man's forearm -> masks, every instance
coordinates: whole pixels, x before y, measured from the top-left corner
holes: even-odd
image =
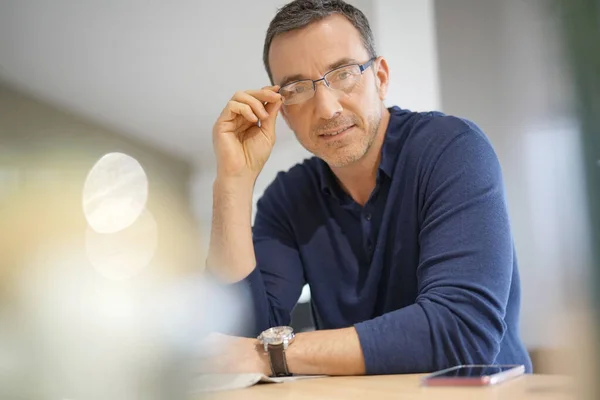
[[[285,353],[289,370],[295,374],[308,374],[313,375],[317,374],[334,375],[361,375],[365,373],[365,363],[358,335],[354,327],[340,329],[316,331],[297,334],[294,342]]]
[[[251,217],[252,205],[253,182],[246,180],[230,180],[217,178],[213,185],[213,213],[210,244],[207,261],[207,268],[214,275],[225,282],[232,283],[244,279],[255,268],[256,262],[252,239]]]

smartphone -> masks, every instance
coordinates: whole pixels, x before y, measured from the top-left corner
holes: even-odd
[[[427,386],[484,386],[493,385],[523,375],[525,371],[524,365],[461,365],[432,373],[424,377],[422,381],[422,385]]]

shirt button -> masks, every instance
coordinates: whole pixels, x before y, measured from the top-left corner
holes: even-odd
[[[372,216],[370,215],[372,214],[369,213],[365,214],[365,219],[368,221],[370,221]]]

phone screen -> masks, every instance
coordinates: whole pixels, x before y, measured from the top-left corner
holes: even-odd
[[[458,377],[476,377],[489,376],[515,368],[515,365],[506,365],[504,366],[468,366],[456,367],[439,374],[435,374],[435,378]]]

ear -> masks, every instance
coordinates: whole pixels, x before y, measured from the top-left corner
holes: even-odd
[[[374,62],[374,65],[373,65],[375,72],[376,83],[380,99],[383,101],[386,97],[389,85],[389,68],[386,59],[382,57],[378,57]]]

